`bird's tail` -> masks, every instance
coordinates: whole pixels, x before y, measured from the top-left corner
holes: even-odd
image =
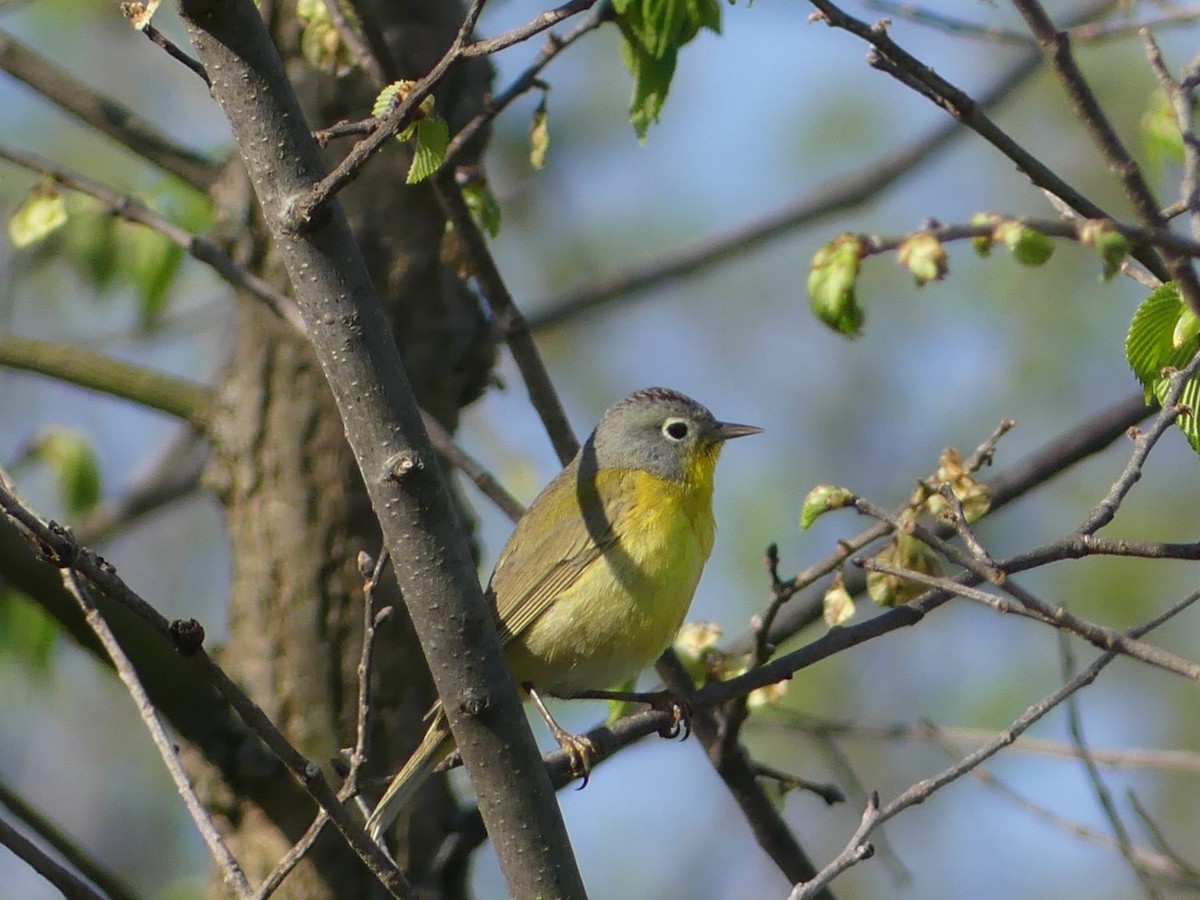
[[[439,704],[431,713],[432,720],[422,741],[390,784],[368,819],[366,826],[372,840],[382,846],[382,835],[412,798],[437,765],[453,748],[452,739],[444,712]]]

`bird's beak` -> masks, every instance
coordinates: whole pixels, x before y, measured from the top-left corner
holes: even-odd
[[[727,423],[722,422],[718,424],[712,436],[714,441],[720,443],[735,438],[761,433],[763,429],[755,426]]]

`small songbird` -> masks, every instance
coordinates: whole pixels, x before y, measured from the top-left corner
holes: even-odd
[[[725,440],[761,432],[757,427],[719,422],[705,407],[676,391],[659,387],[640,390],[610,407],[574,459],[548,484],[523,515],[501,553],[487,590],[506,656],[518,684],[545,712],[539,694],[570,698],[626,682],[661,655],[680,629],[713,544],[716,528],[712,507],[715,465]],[[376,841],[454,745],[440,701],[427,716],[431,723],[420,745],[393,780],[366,824]],[[586,771],[588,741],[566,733],[548,718],[552,733]]]

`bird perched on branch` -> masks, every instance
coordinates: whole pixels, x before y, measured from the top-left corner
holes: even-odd
[[[541,701],[542,694],[565,698],[602,694],[602,689],[628,681],[663,653],[681,626],[716,536],[712,500],[716,461],[726,440],[761,432],[757,427],[720,422],[704,406],[676,391],[657,387],[640,390],[610,407],[574,459],[550,482],[523,515],[501,553],[487,590],[505,653],[518,684],[534,700],[553,733],[585,777],[592,748],[586,738],[569,734],[556,724]],[[366,825],[376,842],[425,780],[455,748],[440,701],[430,710],[428,729],[420,745],[391,782]]]

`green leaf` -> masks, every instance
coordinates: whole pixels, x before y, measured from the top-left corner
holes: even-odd
[[[843,234],[821,248],[813,257],[808,280],[808,288],[811,308],[819,320],[840,333],[853,337],[860,335],[865,316],[857,300],[855,287],[864,248],[861,238],[852,234]]]
[[[440,167],[445,158],[445,154],[450,140],[449,128],[446,121],[438,117],[429,117],[418,120],[415,125],[413,160],[407,176],[407,184],[419,183],[434,174]]]
[[[1160,386],[1166,383],[1163,373],[1164,368],[1177,369],[1186,365],[1196,352],[1196,338],[1179,346],[1175,346],[1176,328],[1182,317],[1185,308],[1177,288],[1172,281],[1159,287],[1140,305],[1133,318],[1125,342],[1125,350],[1128,363],[1141,384],[1146,388],[1146,402],[1160,393]]]
[[[9,223],[9,234],[14,247],[24,248],[43,240],[67,222],[68,218],[65,201],[55,185],[48,181],[34,188],[13,214]]]
[[[1178,402],[1187,411],[1177,417],[1176,424],[1183,433],[1192,449],[1200,454],[1200,419],[1197,415],[1200,411],[1200,378],[1192,377],[1184,387]],[[1163,390],[1159,397],[1160,401],[1165,398],[1167,386],[1164,380]]]
[[[897,262],[912,273],[918,287],[923,286],[929,282],[942,279],[948,271],[948,258],[944,246],[934,235],[927,232],[918,232],[905,239],[897,251]]]
[[[544,95],[535,111],[531,125],[529,137],[530,151],[530,162],[533,168],[539,170],[544,168],[550,140],[548,125],[548,113],[546,99]]]
[[[1170,100],[1161,88],[1153,91],[1148,102],[1146,111],[1140,121],[1140,135],[1149,165],[1152,169],[1161,169],[1164,163],[1182,164],[1184,160],[1184,147],[1178,120]]]
[[[463,198],[475,224],[494,238],[498,235],[501,223],[501,209],[484,178],[475,178],[462,187]]]
[[[55,477],[60,497],[69,515],[77,516],[90,510],[98,503],[100,496],[100,470],[95,453],[87,436],[76,430],[64,427],[51,427],[38,432],[28,443],[25,458],[40,461],[49,467]]]
[[[988,235],[972,237],[971,242],[973,248],[979,256],[985,258],[989,256],[994,242],[993,233]],[[994,213],[977,213],[970,218],[970,226],[981,226],[993,228],[1001,221],[1001,217]]]
[[[1196,347],[1196,338],[1200,333],[1200,320],[1190,308],[1184,306],[1173,330],[1171,343],[1173,348],[1178,349],[1188,346]]]
[[[823,596],[823,618],[830,627],[840,626],[854,616],[856,609],[854,601],[844,584],[843,574],[839,572]]]
[[[1015,259],[1021,264],[1035,267],[1043,264],[1050,259],[1054,251],[1054,243],[1049,237],[1014,220],[999,223],[994,232],[994,238],[1007,246]]]
[[[402,102],[404,98],[410,93],[415,82],[410,80],[401,80],[392,83],[383,88],[376,97],[372,107],[372,116],[382,119],[396,105]]]
[[[102,294],[122,276],[120,256],[122,232],[115,217],[106,213],[97,213],[94,207],[84,210],[71,203],[67,225],[62,231],[62,255],[73,264],[96,295]]]
[[[159,233],[143,228],[127,228],[119,250],[122,263],[122,273],[137,293],[139,302],[139,325],[143,331],[151,328],[165,309],[170,292],[185,255],[183,249]]]
[[[0,592],[0,653],[13,656],[22,663],[30,674],[43,677],[49,674],[53,651],[60,632],[55,622],[41,607],[25,594],[12,588],[2,588]]]
[[[678,51],[697,36],[702,27],[719,33],[721,10],[717,0],[615,0],[613,7],[622,36],[622,57],[635,82],[630,107],[630,119],[639,138],[644,140],[648,127],[658,121],[675,70]]]
[[[853,492],[846,488],[827,484],[820,484],[810,490],[803,502],[800,517],[800,525],[803,530],[807,531],[819,516],[830,511],[842,508],[854,502],[855,496]]]

